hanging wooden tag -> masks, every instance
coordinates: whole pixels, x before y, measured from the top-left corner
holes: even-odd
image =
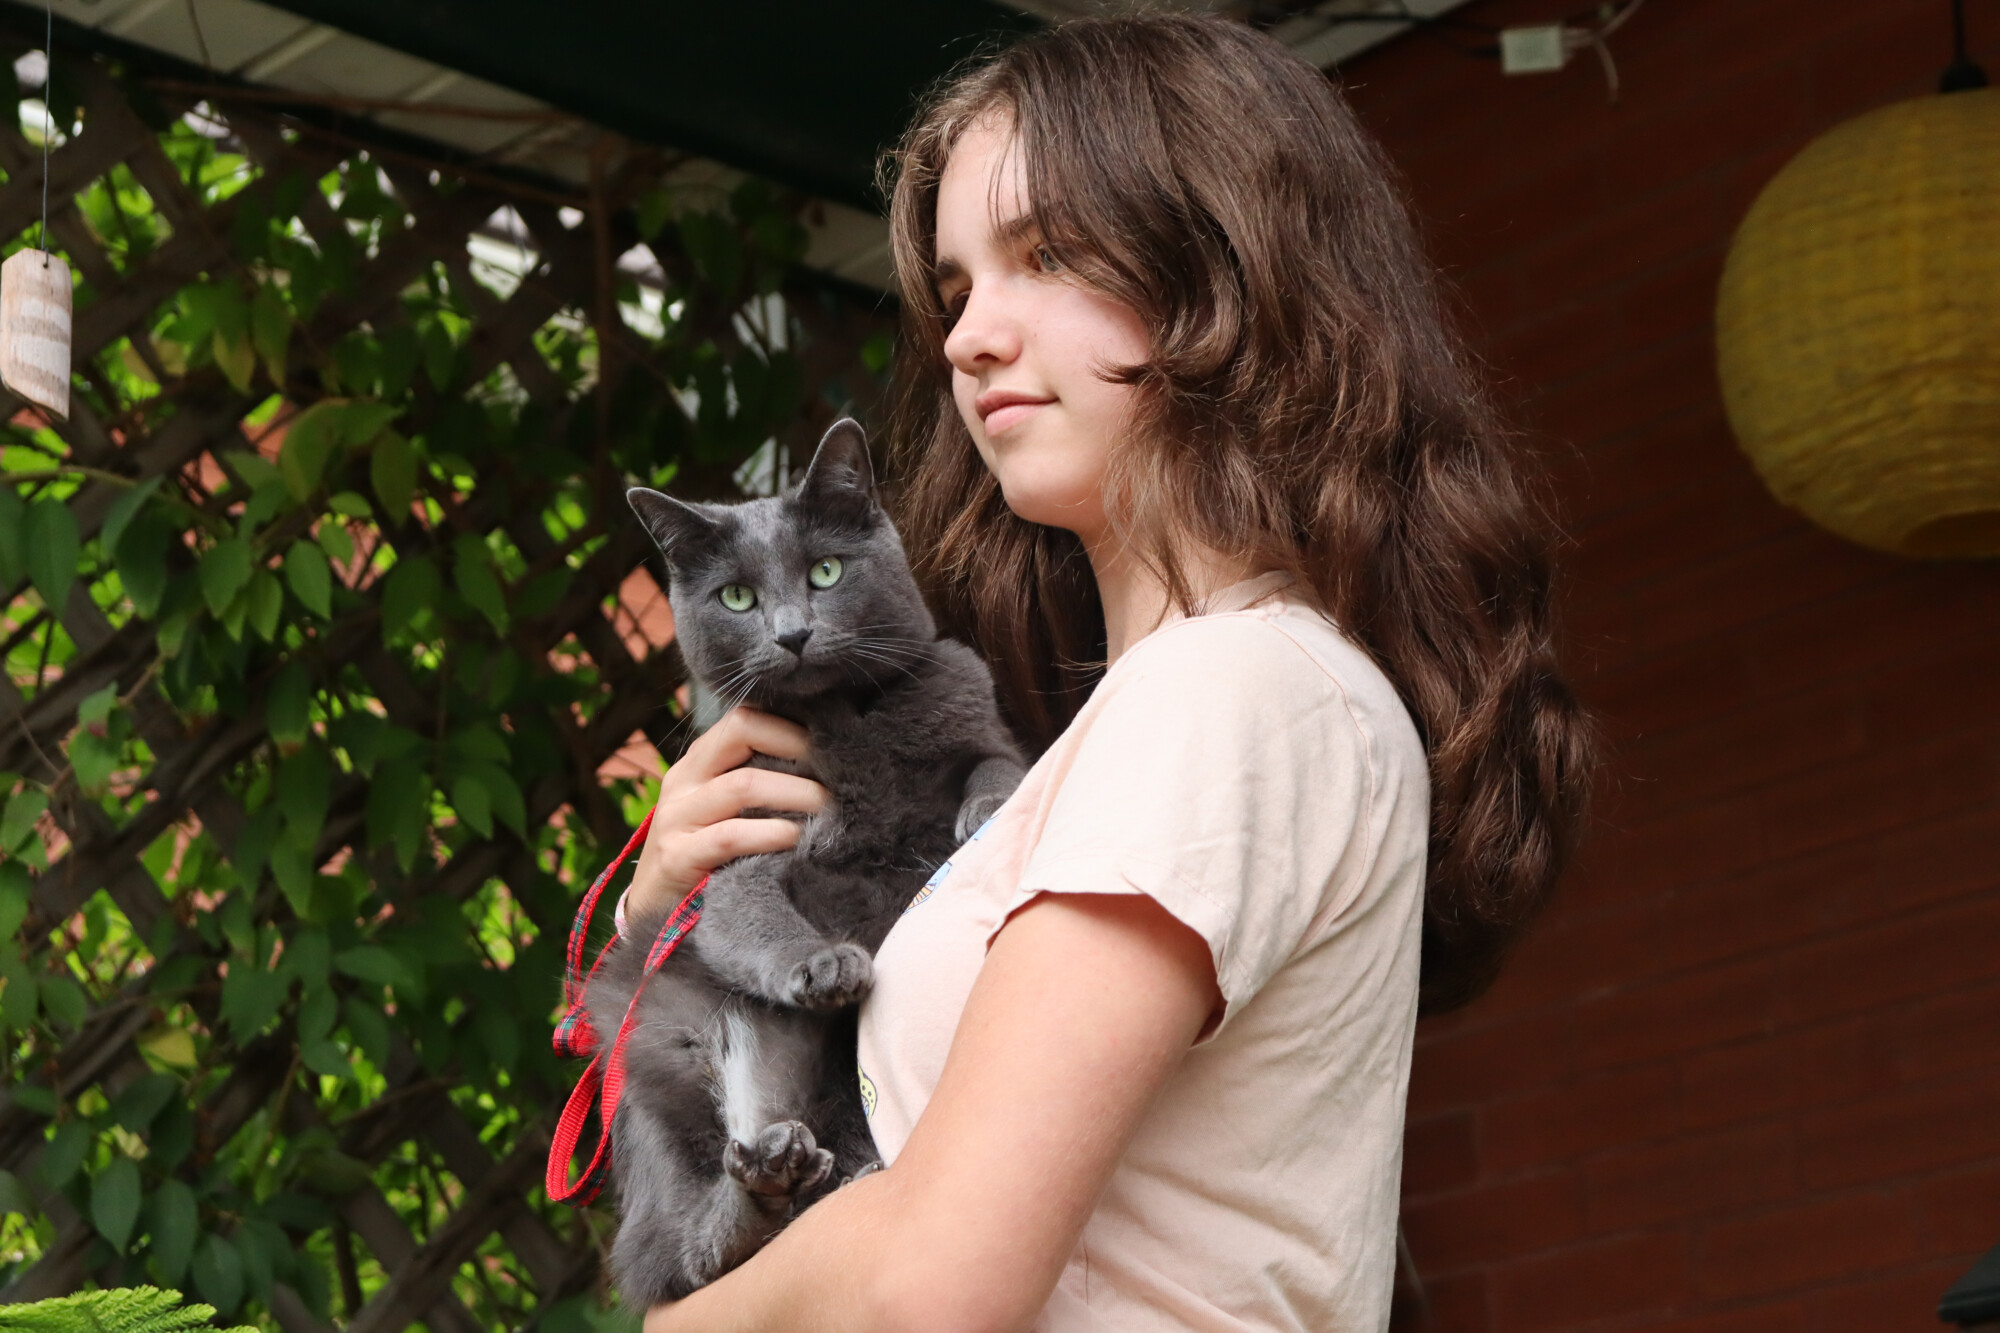
[[[39,406],[60,419],[67,420],[70,391],[72,287],[68,266],[61,257],[38,250],[22,249],[0,264],[0,383],[19,398]]]

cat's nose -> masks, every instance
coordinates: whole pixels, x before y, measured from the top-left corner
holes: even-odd
[[[805,644],[812,634],[812,629],[807,626],[788,630],[774,636],[777,643],[795,655],[801,654]]]

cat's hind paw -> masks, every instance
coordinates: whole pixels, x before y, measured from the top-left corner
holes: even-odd
[[[821,950],[792,970],[782,998],[784,1003],[799,1008],[813,1010],[837,1009],[861,1001],[872,984],[872,960],[867,950],[851,943],[840,943]]]
[[[724,1148],[724,1169],[748,1192],[766,1199],[788,1199],[826,1180],[834,1166],[833,1154],[818,1147],[813,1133],[799,1121],[783,1121],[765,1127],[758,1135],[754,1145],[746,1145],[733,1139]]]

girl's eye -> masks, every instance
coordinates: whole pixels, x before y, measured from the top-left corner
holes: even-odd
[[[728,609],[734,612],[747,612],[755,606],[757,598],[754,590],[745,585],[733,584],[722,587],[719,596],[722,604]]]
[[[830,556],[821,559],[810,568],[808,578],[812,586],[823,589],[829,588],[838,582],[843,572],[843,564],[839,558]]]
[[[1040,271],[1047,273],[1061,271],[1062,265],[1046,245],[1035,247],[1034,254],[1036,264]]]
[[[942,325],[947,334],[953,329],[963,313],[967,300],[966,295],[960,294],[943,302]]]

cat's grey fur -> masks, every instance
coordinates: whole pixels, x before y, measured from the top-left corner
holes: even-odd
[[[613,1132],[614,1175],[623,1215],[611,1262],[624,1302],[635,1307],[685,1295],[751,1255],[805,1204],[876,1162],[856,1083],[854,1006],[871,984],[873,951],[932,871],[1006,799],[1024,773],[1020,752],[999,717],[989,670],[967,646],[940,637],[913,580],[897,533],[873,495],[872,471],[860,426],[846,419],[829,429],[802,481],[786,495],[725,506],[691,505],[640,487],[627,496],[667,558],[677,638],[693,675],[726,704],[744,702],[804,724],[811,738],[810,773],[832,793],[831,807],[807,819],[793,851],[741,858],[713,872],[698,925],[646,987],[628,1054],[628,1084]],[[585,995],[600,1040],[614,1039],[663,916],[635,917]],[[808,570],[829,555],[843,562],[839,580],[826,590],[809,585]],[[724,607],[720,590],[735,583],[755,590],[757,605],[741,613]],[[758,757],[758,766],[798,771],[798,766]]]

